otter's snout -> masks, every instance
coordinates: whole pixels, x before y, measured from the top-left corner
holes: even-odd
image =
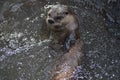
[[[53,24],[54,22],[54,20],[50,19],[48,19],[48,23]]]

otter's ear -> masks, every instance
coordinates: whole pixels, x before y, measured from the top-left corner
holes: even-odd
[[[71,14],[75,14],[74,9],[72,7],[68,7],[68,12]]]
[[[73,14],[73,11],[71,7],[67,7],[67,9],[68,13]]]

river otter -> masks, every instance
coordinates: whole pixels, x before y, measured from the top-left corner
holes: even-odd
[[[66,49],[69,49],[72,43],[73,45],[74,43],[74,41],[79,38],[79,31],[78,22],[76,17],[74,13],[71,11],[70,10],[67,6],[63,5],[54,5],[48,12],[46,21],[48,26],[52,32],[53,33],[53,37],[54,41],[55,42],[59,44],[65,45]]]
[[[52,71],[51,73],[52,75],[52,79],[50,80],[73,80],[73,76],[74,76],[75,69],[78,65],[78,60],[84,55],[81,52],[82,43],[79,36],[80,35],[79,32],[78,22],[76,17],[74,13],[71,11],[70,10],[67,6],[63,5],[54,5],[48,12],[46,22],[53,34],[53,38],[56,42],[56,43],[60,44],[65,45],[65,46],[67,50],[67,51],[60,59],[55,65],[55,66]]]

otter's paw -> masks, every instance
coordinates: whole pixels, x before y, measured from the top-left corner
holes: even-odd
[[[64,43],[64,50],[65,48],[68,52],[70,48],[70,47],[75,44],[76,39],[75,38],[74,33],[71,33],[68,38],[67,37]]]
[[[75,44],[75,40],[71,40],[69,38],[66,42],[65,40],[64,46],[63,44],[64,50],[69,51],[70,47]]]

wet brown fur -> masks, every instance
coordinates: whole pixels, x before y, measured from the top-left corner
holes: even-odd
[[[65,53],[59,61],[57,61],[57,62],[53,69],[51,73],[52,75],[52,79],[50,80],[73,80],[74,73],[77,66],[78,66],[78,62],[81,58],[83,55],[81,51],[82,43],[79,36],[80,35],[79,32],[78,22],[76,17],[74,13],[71,12],[73,11],[70,11],[68,7],[64,5],[56,5],[58,6],[54,5],[56,6],[52,8],[48,11],[48,13],[46,21],[53,34],[54,38],[55,41],[56,39],[59,44],[63,44],[67,38],[70,40],[72,39],[68,37],[72,34],[72,38],[74,38],[75,42],[75,44],[71,46],[70,47],[69,51]],[[58,16],[62,16],[63,18],[59,20],[55,20],[55,18]],[[51,20],[54,22],[49,23],[49,20]]]
[[[78,60],[80,62],[83,56],[82,52],[81,51],[82,45],[82,41],[81,43],[79,38],[77,41],[76,39],[75,45],[74,45],[70,48],[69,52],[65,53],[62,58],[58,61],[56,65],[52,71],[52,80],[74,80],[74,78],[75,70],[78,65]]]

